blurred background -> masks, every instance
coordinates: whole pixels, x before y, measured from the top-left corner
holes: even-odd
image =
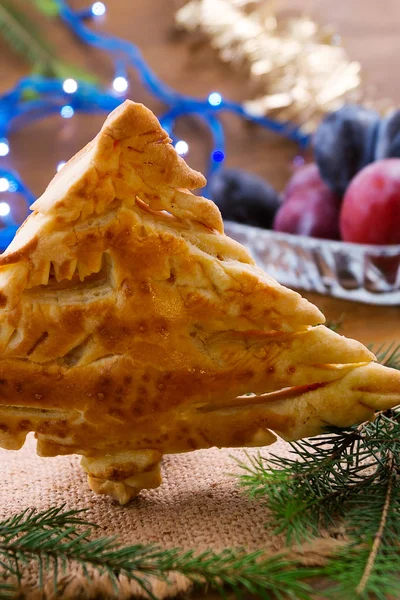
[[[254,87],[246,72],[223,63],[208,43],[202,43],[196,36],[177,32],[175,25],[175,12],[184,3],[171,0],[113,0],[106,3],[106,14],[91,21],[90,27],[134,42],[140,49],[145,59],[161,79],[180,92],[201,98],[216,90],[225,97],[239,101],[251,98]],[[331,27],[338,33],[351,60],[360,61],[365,81],[372,96],[391,99],[398,104],[400,91],[398,80],[400,3],[396,0],[337,0],[333,2],[329,0],[284,0],[275,3],[280,15],[287,16],[306,11],[320,24]],[[58,114],[33,123],[11,134],[12,150],[2,163],[8,163],[19,172],[34,194],[39,196],[55,172],[58,163],[68,159],[95,135],[104,119],[104,114],[90,115],[76,113],[72,119],[64,119]],[[291,162],[298,152],[297,145],[260,127],[244,122],[241,118],[223,114],[222,119],[226,129],[227,146],[226,165],[245,169],[262,175],[281,190],[290,175]],[[109,55],[81,43],[57,17],[45,16],[31,0],[8,0],[7,5],[18,8],[56,52],[57,56],[72,65],[82,67],[97,77],[100,84],[109,86],[114,76],[114,65]],[[211,141],[206,129],[195,119],[179,119],[176,131],[178,136],[189,143],[190,149],[186,159],[193,168],[205,170]],[[30,65],[6,40],[5,32],[0,41],[1,79],[1,94],[14,86],[19,78],[29,73]],[[136,101],[144,102],[159,115],[164,106],[143,89],[134,72],[130,69],[127,96]],[[71,0],[70,6],[75,9],[85,9],[90,4],[86,1]],[[10,26],[3,23],[3,29]]]
[[[297,166],[313,158],[307,142],[321,118],[347,101],[361,102],[383,114],[399,105],[400,87],[397,76],[400,51],[400,4],[398,0],[217,0],[115,0],[93,3],[83,0],[0,0],[0,54],[1,58],[0,103],[0,228],[20,223],[28,214],[27,201],[39,196],[61,165],[95,136],[109,111],[126,97],[147,104],[159,117],[166,114],[165,98],[149,90],[124,57],[124,40],[134,44],[141,53],[147,67],[170,89],[201,102],[193,114],[184,115],[183,104],[172,102],[177,110],[173,131],[175,143],[183,140],[182,154],[192,167],[207,173],[220,167],[239,168],[260,176],[281,193]],[[33,72],[35,77],[56,81],[54,89],[47,86],[44,94],[37,82],[18,90],[19,82]],[[235,103],[235,109],[212,113],[220,119],[221,126],[204,119],[208,108],[216,109],[221,101]],[[93,46],[89,31],[102,35],[114,36],[108,51]],[[329,305],[331,319],[339,318],[347,309],[346,302]],[[383,316],[378,307],[374,313],[372,331],[382,329]],[[218,139],[223,130],[225,138],[224,152],[212,138],[213,127]],[[255,15],[259,30],[256,36],[248,20]],[[228,22],[232,11],[242,16],[238,23]],[[287,96],[294,87],[295,81],[297,98],[287,103]],[[102,93],[100,100],[91,98],[94,87]],[[355,335],[366,338],[362,327],[355,326]],[[319,106],[313,106],[318,93],[325,95]],[[269,53],[258,41],[264,35]],[[339,75],[331,81],[330,65]],[[330,299],[322,298],[318,303],[323,308]],[[44,96],[47,102],[45,110],[40,102]],[[360,308],[360,323],[366,313]],[[336,90],[327,102],[330,90]]]

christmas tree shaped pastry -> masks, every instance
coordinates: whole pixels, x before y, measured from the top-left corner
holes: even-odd
[[[205,184],[203,176],[189,168],[176,152],[154,115],[143,106],[126,101],[109,116],[99,134],[56,175],[0,260],[0,447],[17,450],[22,446],[29,431],[35,431],[40,456],[80,453],[92,489],[126,502],[142,489],[159,485],[161,455],[217,446],[263,446],[276,440],[273,431],[288,440],[315,435],[330,425],[342,427],[373,417],[374,412],[400,403],[400,373],[374,363],[374,356],[361,344],[343,337],[320,325],[325,319],[318,309],[299,295],[283,287],[258,268],[243,247],[224,235],[220,212],[211,201],[194,195],[189,191]]]

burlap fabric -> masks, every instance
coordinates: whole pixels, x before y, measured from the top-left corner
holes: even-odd
[[[178,547],[200,551],[209,548],[220,550],[226,547],[243,547],[249,550],[263,548],[268,553],[275,553],[283,547],[283,540],[273,535],[270,528],[263,526],[272,520],[267,507],[246,497],[230,473],[239,472],[235,459],[247,460],[243,450],[234,449],[198,451],[193,453],[165,457],[163,463],[163,484],[158,489],[144,492],[129,505],[122,507],[107,497],[97,496],[88,489],[85,475],[79,466],[79,457],[71,456],[42,459],[36,456],[34,439],[30,438],[23,449],[18,452],[0,450],[1,479],[0,496],[0,519],[32,506],[40,510],[65,503],[68,509],[88,508],[87,519],[101,526],[98,535],[118,535],[122,543],[157,543],[165,547]],[[105,577],[94,577],[90,583],[76,566],[68,583],[61,583],[62,598],[112,598],[114,593]],[[319,563],[337,541],[326,537],[297,551],[307,564]],[[161,598],[188,591],[191,585],[185,578],[172,575],[170,585],[154,581],[154,593]],[[25,598],[41,598],[35,586],[37,574],[32,567],[25,577],[24,588]],[[123,580],[118,598],[127,599],[138,595],[137,587]],[[263,454],[272,451],[277,454],[288,454],[288,445],[278,441],[274,446],[262,450]],[[46,598],[52,598],[52,584],[46,584]]]

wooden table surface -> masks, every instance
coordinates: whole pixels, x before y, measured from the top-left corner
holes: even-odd
[[[197,96],[204,96],[216,89],[225,96],[238,100],[248,97],[249,87],[244,76],[221,64],[209,48],[201,46],[194,47],[185,36],[174,33],[173,22],[175,4],[173,0],[109,0],[106,17],[98,20],[93,26],[137,43],[148,61],[162,79],[180,91]],[[329,0],[282,0],[283,9],[287,10],[310,7],[319,22],[333,25],[342,37],[350,57],[362,62],[368,87],[375,90],[376,98],[391,97],[395,103],[400,104],[400,81],[398,77],[400,38],[398,34],[400,19],[400,0],[337,0],[333,2]],[[104,119],[103,115],[77,115],[67,121],[57,115],[32,125],[12,135],[12,149],[8,162],[21,173],[35,194],[40,194],[54,173],[58,162],[69,158],[95,135]],[[289,176],[291,162],[297,153],[296,145],[257,127],[245,124],[235,117],[225,116],[224,121],[228,138],[227,165],[244,168],[268,178],[272,184],[281,190]],[[399,335],[400,308],[381,308],[340,301],[321,296],[308,295],[314,302],[319,305],[329,319],[343,318],[343,333],[359,338],[366,343],[390,340]],[[95,72],[106,82],[112,78],[112,66],[108,58],[101,53],[84,48],[57,20],[49,21],[34,15],[27,0],[15,1],[35,17],[38,24],[57,48],[58,54],[67,60],[81,64]],[[186,160],[195,168],[204,169],[211,142],[199,123],[193,120],[184,120],[178,126],[178,134],[190,143],[190,153]],[[1,93],[9,88],[27,69],[25,64],[0,43],[1,57]],[[163,107],[145,92],[133,73],[128,96],[134,100],[141,101],[158,113]],[[76,8],[87,6],[88,2],[76,1],[72,3]]]

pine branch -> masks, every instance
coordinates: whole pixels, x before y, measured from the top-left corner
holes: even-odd
[[[290,457],[256,457],[243,464],[239,482],[252,497],[264,500],[274,515],[276,532],[285,532],[288,542],[301,542],[319,533],[321,528],[342,524],[351,541],[320,570],[320,576],[328,578],[333,585],[333,598],[387,599],[391,595],[400,598],[400,555],[398,543],[400,536],[400,408],[377,413],[374,422],[366,422],[345,431],[335,430],[323,435],[293,443]],[[383,364],[400,370],[400,345],[393,343],[378,349],[377,356]]]
[[[367,493],[358,499],[354,499],[348,504],[345,525],[352,542],[337,555],[333,557],[324,569],[324,575],[334,582],[332,592],[340,597],[369,599],[374,598],[385,600],[389,597],[400,597],[400,555],[398,543],[400,532],[400,484],[398,477],[400,460],[385,443],[381,447],[381,455],[382,467],[378,476],[368,488]],[[385,419],[383,426],[386,438],[392,427],[391,422]],[[375,433],[374,444],[380,443]],[[398,448],[398,441],[395,441],[394,446]]]
[[[79,514],[86,512],[84,509],[80,510],[64,511],[65,505],[58,506],[38,513],[34,508],[27,509],[20,513],[0,522],[0,538],[6,540],[10,538],[15,537],[20,533],[32,531],[34,529],[51,529],[64,527],[68,527],[72,525],[88,525],[88,522],[78,517]],[[96,525],[90,523],[91,526],[96,527]]]
[[[384,365],[395,369],[400,370],[400,346],[397,342],[393,342],[385,346],[385,344],[381,345],[375,352],[377,359],[380,363]],[[372,351],[374,351],[372,346]]]
[[[0,36],[25,60],[31,64],[35,72],[50,77],[62,79],[70,77],[84,81],[96,82],[97,78],[85,70],[57,59],[54,48],[44,38],[28,18],[10,2],[6,0],[0,0]],[[42,12],[51,13],[53,4],[58,10],[56,3],[52,0],[35,0],[38,6],[40,5]]]
[[[6,600],[15,599],[17,589],[14,585],[10,584],[9,584],[1,579],[1,574],[0,576],[0,600]]]
[[[394,465],[393,456],[391,455],[389,459],[388,469],[390,474],[387,484],[387,488],[381,517],[378,529],[374,537],[374,541],[360,581],[356,589],[356,593],[359,597],[363,595],[371,578],[377,559],[379,553],[383,543],[383,536],[387,525],[389,508],[391,504],[394,480]]]
[[[330,329],[335,332],[339,332],[342,328],[343,324],[343,315],[341,315],[336,321],[332,320],[330,320],[326,321],[325,325]]]
[[[267,599],[272,593],[277,598],[307,600],[311,598],[309,586],[302,582],[302,578],[313,576],[313,571],[287,559],[283,556],[265,557],[261,551],[250,553],[240,550],[228,549],[220,553],[209,550],[197,555],[192,551],[185,552],[178,549],[163,549],[154,545],[140,545],[122,546],[113,538],[106,537],[91,539],[94,525],[80,518],[83,511],[65,511],[61,507],[38,513],[33,508],[0,523],[0,562],[3,578],[0,577],[0,599],[8,598],[15,589],[8,582],[7,577],[14,577],[21,583],[23,572],[33,560],[39,568],[39,586],[43,586],[44,574],[52,574],[56,592],[60,572],[64,573],[71,563],[81,565],[84,573],[89,577],[89,568],[100,574],[107,574],[118,592],[119,577],[123,575],[136,582],[149,597],[153,598],[150,576],[167,581],[171,572],[178,572],[197,585],[206,585],[219,591],[228,590],[239,596],[243,590]]]
[[[353,494],[358,494],[360,490],[370,482],[372,477],[370,470],[363,461],[366,457],[365,450],[360,447],[363,429],[356,428],[347,432],[335,433],[291,443],[293,457],[280,457],[275,455],[265,458],[260,455],[249,459],[249,464],[238,463],[245,472],[239,476],[239,482],[252,497],[265,499],[269,509],[273,512],[275,520],[275,534],[286,533],[287,543],[295,542],[300,543],[318,534],[321,526],[326,527],[333,524],[333,514],[337,516],[344,513],[345,509],[344,501]],[[358,463],[353,465],[355,455]]]
[[[22,12],[17,9],[8,2],[1,0],[0,5],[0,33],[9,44],[24,58],[30,61],[33,66],[41,71],[41,72],[54,75],[53,62],[54,52],[40,35],[36,29],[25,16]]]
[[[60,10],[58,5],[56,1],[54,0],[32,0],[38,10],[39,10],[47,16],[52,17],[58,15]]]
[[[380,600],[386,600],[400,597],[400,556],[398,542],[400,531],[400,488],[394,472],[385,485],[376,486],[370,490],[371,496],[352,508],[346,519],[346,526],[352,541],[341,550],[338,554],[333,556],[327,565],[322,569],[321,574],[331,582],[329,590],[331,597],[368,600],[372,598]],[[386,501],[390,495],[390,502]]]

